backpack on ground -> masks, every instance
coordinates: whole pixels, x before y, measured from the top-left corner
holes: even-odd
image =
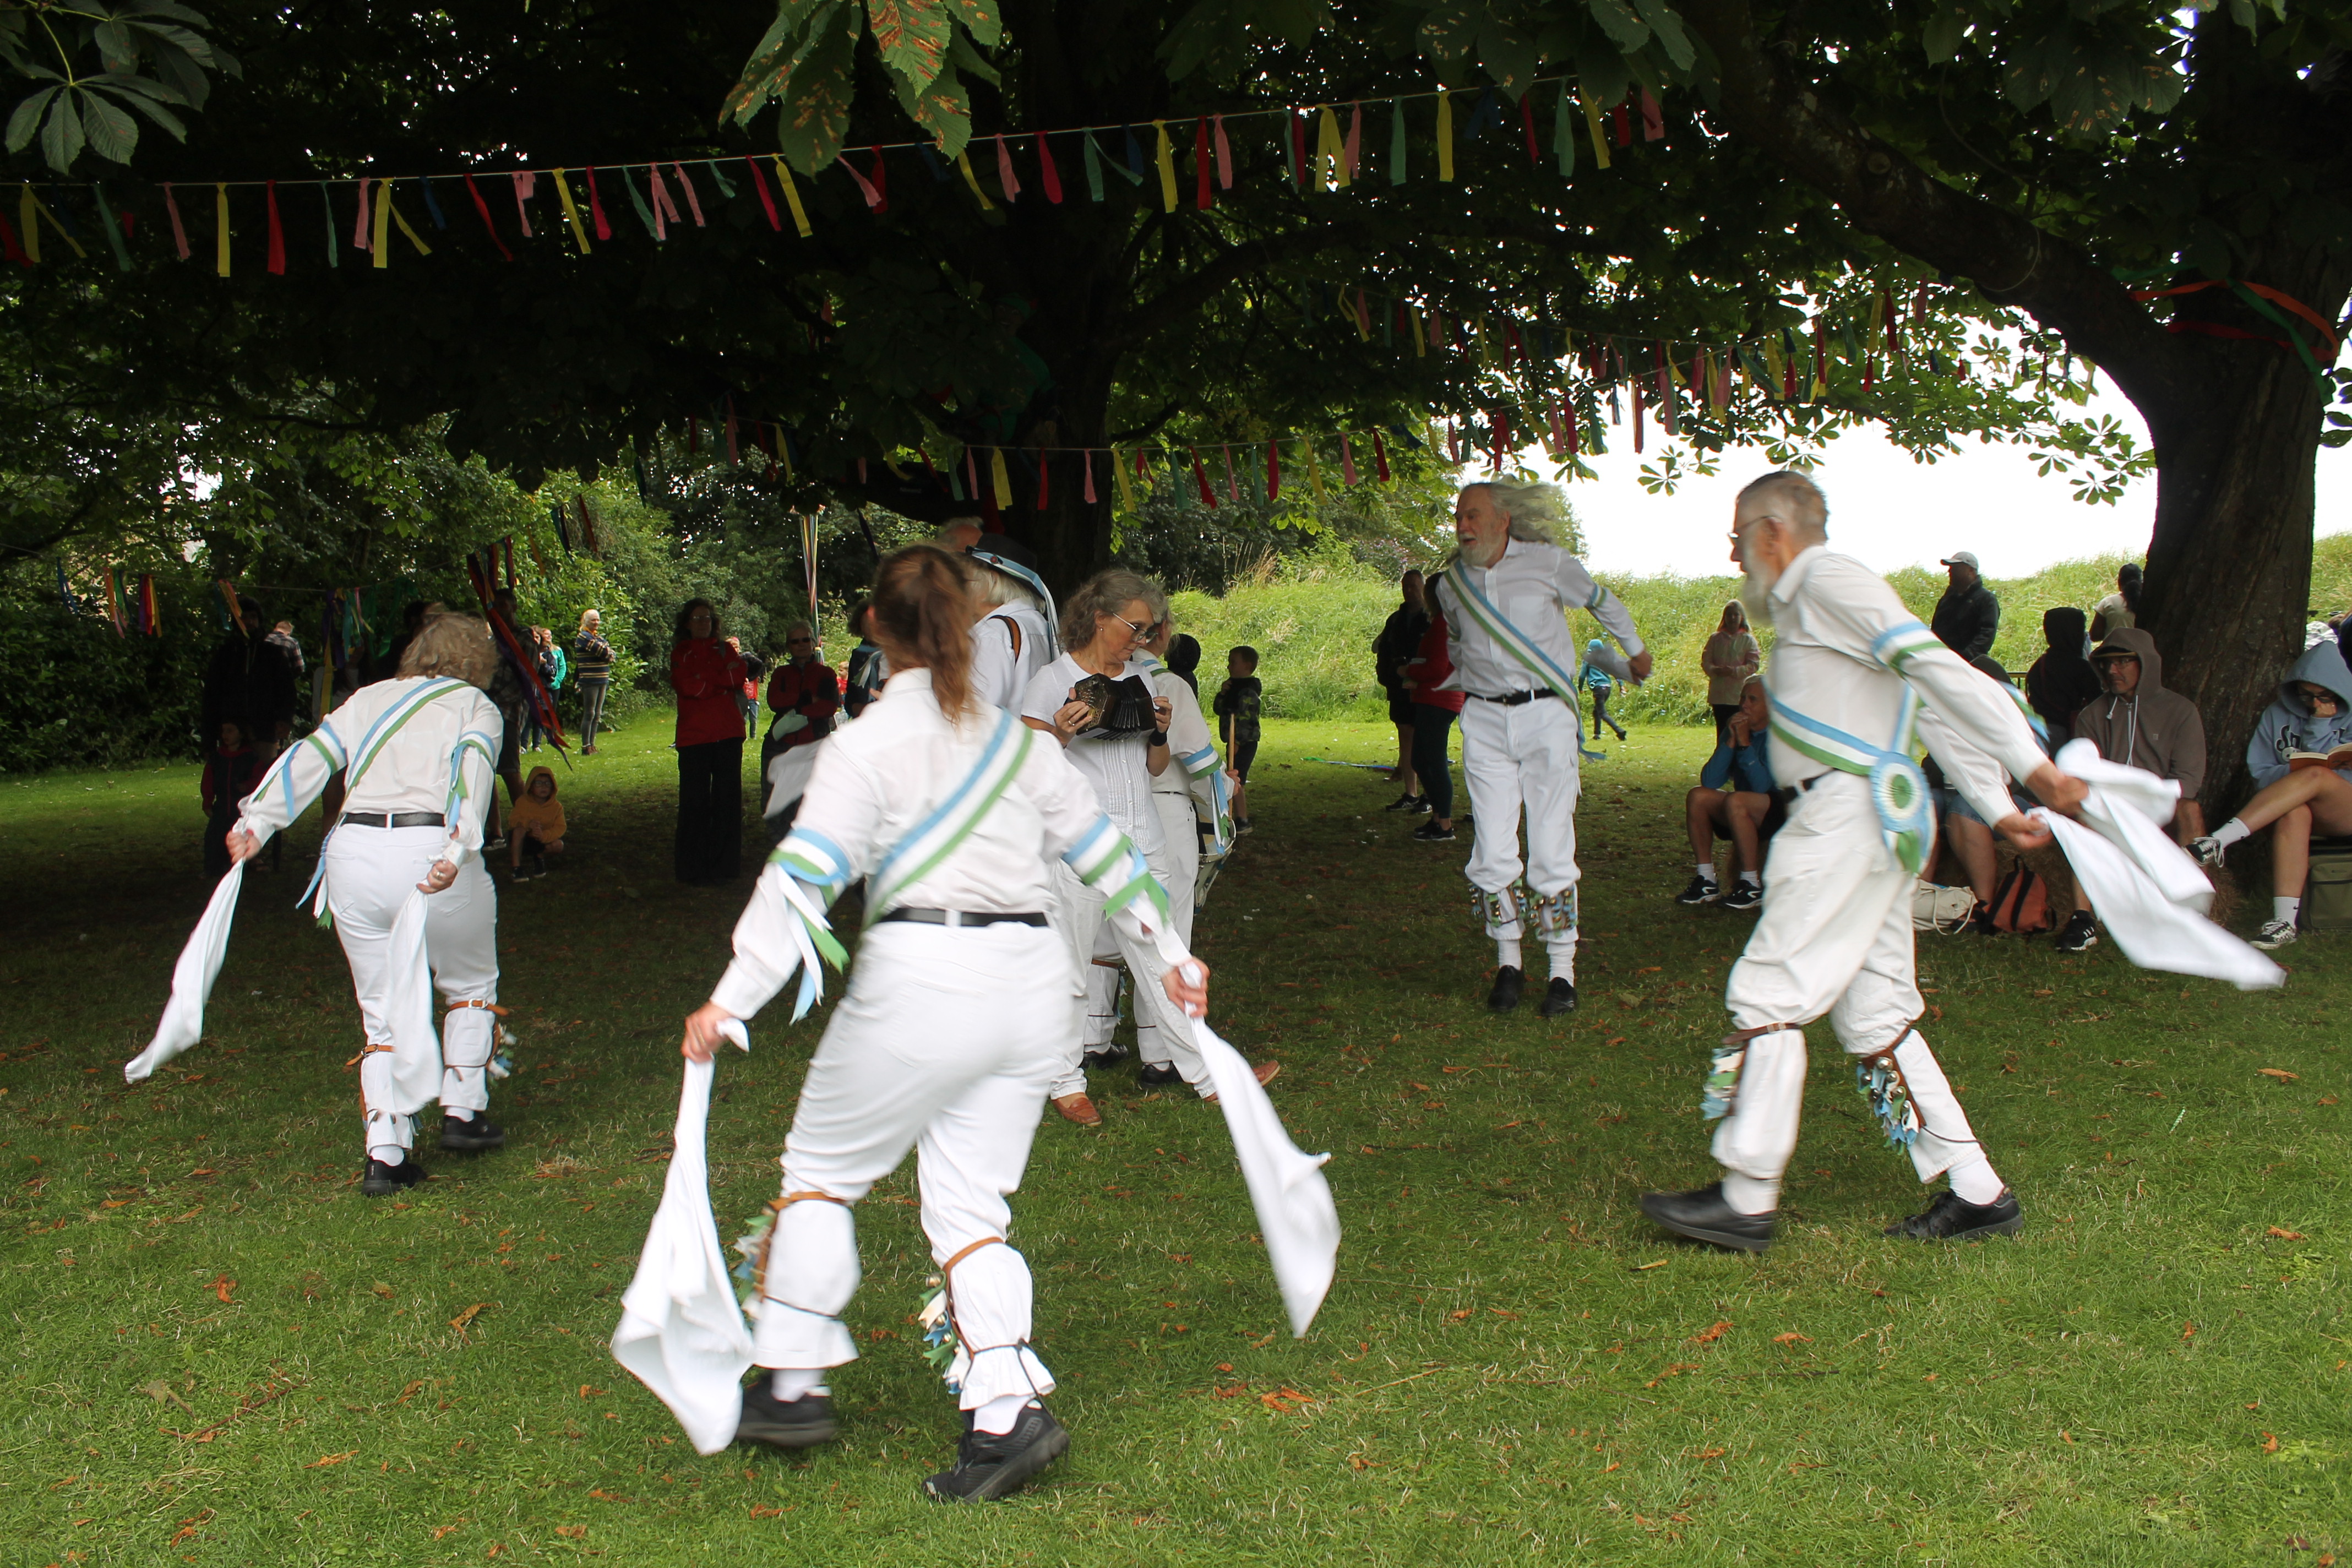
[[[2014,867],[1998,886],[1991,905],[1992,923],[1997,931],[2031,935],[2051,930],[2053,923],[2049,910],[2046,882],[2022,863]]]
[[[1912,909],[1914,930],[1937,931],[1942,934],[1953,934],[1965,928],[1976,905],[1972,891],[1966,888],[1949,888],[1921,879],[1915,883]]]

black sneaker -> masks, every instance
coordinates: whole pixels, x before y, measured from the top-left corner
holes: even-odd
[[[1433,820],[1419,825],[1411,835],[1414,840],[1425,843],[1446,842],[1455,841],[1456,834],[1451,826],[1441,826]]]
[[[1129,1056],[1129,1048],[1125,1044],[1114,1042],[1084,1052],[1082,1058],[1083,1066],[1089,1070],[1106,1069],[1115,1066]]]
[[[529,859],[530,875],[534,879],[544,878],[548,873],[548,868],[542,855],[533,853]]]
[[[835,1439],[838,1430],[830,1396],[813,1393],[788,1403],[775,1397],[768,1373],[763,1368],[755,1381],[742,1389],[742,1407],[734,1440],[789,1450],[806,1448]]]
[[[1407,793],[1383,808],[1385,812],[1395,813],[1416,814],[1424,808],[1424,804],[1421,796]]]
[[[1677,899],[1676,902],[1687,906],[1697,906],[1716,901],[1723,896],[1720,884],[1716,880],[1696,874]]]
[[[1539,1007],[1539,1016],[1548,1018],[1554,1017],[1574,1011],[1579,1004],[1575,985],[1565,977],[1553,976],[1549,983],[1544,999]]]
[[[1759,908],[1764,900],[1760,884],[1741,880],[1722,900],[1722,908],[1734,910],[1745,910]]]
[[[979,1433],[967,1423],[953,1468],[925,1479],[924,1491],[934,1500],[976,1502],[998,1500],[1023,1486],[1068,1449],[1068,1435],[1039,1401],[1026,1405],[1012,1430],[1001,1436]]]
[[[390,1165],[371,1157],[363,1170],[361,1189],[365,1196],[387,1196],[407,1190],[426,1179],[426,1172],[413,1159],[405,1159],[399,1165]]]
[[[1136,1082],[1139,1089],[1147,1090],[1175,1087],[1185,1083],[1181,1071],[1171,1063],[1144,1065],[1138,1073]]]
[[[1775,1238],[1776,1214],[1748,1215],[1731,1209],[1722,1196],[1720,1181],[1699,1189],[1682,1193],[1648,1193],[1640,1197],[1640,1207],[1654,1223],[1678,1235],[1731,1249],[1753,1252],[1765,1251]]]
[[[2095,919],[2089,911],[2077,911],[2069,920],[2053,944],[2057,952],[2071,953],[2084,952],[2095,945],[2099,940]]]
[[[1968,1202],[1948,1188],[1937,1193],[1927,1210],[1885,1228],[1885,1236],[1925,1240],[1965,1239],[1980,1236],[2015,1234],[2022,1228],[2021,1208],[2011,1192],[2005,1188],[1991,1204],[1980,1205]]]
[[[1995,923],[1991,906],[1979,901],[1974,907],[1968,926],[1969,931],[1981,937],[1997,937],[2002,933]]]
[[[469,1121],[445,1113],[439,1142],[441,1149],[458,1152],[478,1152],[504,1147],[505,1140],[504,1129],[478,1113]]]
[[[1500,1014],[1515,1010],[1522,997],[1525,980],[1523,973],[1517,966],[1503,965],[1497,969],[1486,1005],[1491,1011]]]

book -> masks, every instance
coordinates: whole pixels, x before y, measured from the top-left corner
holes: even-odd
[[[2291,771],[2319,767],[2333,769],[2352,768],[2352,743],[2347,743],[2325,752],[2299,751],[2288,752],[2287,764]]]

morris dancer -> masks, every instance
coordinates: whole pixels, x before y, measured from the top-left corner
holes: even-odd
[[[1735,1029],[1716,1054],[1703,1110],[1724,1121],[1712,1144],[1723,1178],[1694,1192],[1645,1194],[1641,1207],[1667,1230],[1727,1247],[1760,1252],[1772,1242],[1780,1179],[1795,1146],[1807,1058],[1803,1026],[1826,1014],[1892,1143],[1907,1151],[1922,1183],[1948,1173],[1949,1186],[1885,1234],[1930,1240],[2016,1232],[2023,1224],[2018,1202],[1992,1168],[1936,1057],[1914,1026],[1926,1010],[1916,987],[1910,892],[1935,834],[1923,773],[1910,754],[1915,729],[1974,808],[2021,849],[2050,842],[2051,830],[2021,815],[2006,792],[2004,767],[2054,809],[2070,812],[2084,796],[2084,785],[2047,760],[2015,700],[1940,643],[1868,567],[1826,549],[1827,504],[1811,479],[1780,471],[1749,484],[1737,502],[1731,559],[1746,570],[1742,600],[1756,625],[1780,626],[1769,672],[1772,763],[1789,818],[1770,844],[1760,920],[1730,978],[1726,997]]]
[[[1517,1008],[1523,992],[1522,934],[1531,923],[1548,951],[1551,977],[1539,1012],[1552,1018],[1578,1005],[1573,970],[1578,921],[1574,817],[1579,795],[1581,717],[1574,672],[1581,656],[1565,616],[1589,610],[1624,650],[1623,676],[1646,679],[1653,662],[1624,605],[1553,541],[1566,505],[1556,485],[1496,481],[1469,485],[1458,496],[1455,521],[1460,549],[1453,564],[1432,585],[1448,630],[1454,672],[1441,686],[1469,697],[1461,716],[1465,771],[1478,831],[1466,870],[1475,910],[1496,945],[1497,967],[1487,1005],[1498,1014]],[[1520,858],[1517,829],[1523,805],[1527,821],[1527,859]]]
[[[486,1117],[497,1037],[497,894],[479,854],[501,736],[501,715],[484,692],[499,660],[486,623],[472,616],[443,612],[429,615],[404,652],[395,679],[362,687],[285,755],[247,801],[227,843],[233,858],[246,860],[299,816],[336,773],[349,770],[343,807],[321,848],[320,908],[331,918],[351,967],[366,1034],[360,1076],[366,1130],[362,1193],[379,1197],[415,1186],[426,1173],[413,1157],[414,1112],[435,1095],[394,1057],[405,1007],[424,1016],[431,997],[404,996],[396,926],[413,890],[424,892],[424,943],[433,983],[449,1003],[440,1041],[441,1148],[464,1152],[502,1147],[505,1132]]]
[[[968,1419],[954,1467],[924,1482],[937,1500],[987,1500],[1015,1489],[1067,1448],[1068,1436],[1041,1403],[1055,1382],[1032,1349],[1032,1280],[1024,1258],[1008,1244],[1008,1194],[1018,1187],[1045,1098],[1077,1027],[1072,952],[1047,921],[1046,855],[1056,854],[1123,930],[1171,1006],[1202,1016],[1207,982],[1171,925],[1162,891],[1061,750],[970,694],[971,608],[962,563],[935,547],[897,552],[880,566],[871,621],[892,669],[886,700],[833,738],[818,762],[793,831],[771,859],[734,933],[735,956],[709,1002],[686,1020],[684,1055],[708,1061],[729,1021],[756,1014],[803,964],[801,1009],[814,1000],[818,948],[839,955],[819,911],[854,878],[868,878],[868,927],[848,989],[811,1061],[782,1158],[783,1191],[753,1264],[760,1291],[752,1360],[775,1373],[745,1388],[738,1438],[793,1449],[824,1442],[837,1431],[825,1373],[857,1355],[840,1317],[860,1279],[850,1207],[917,1149],[922,1223],[945,1283],[949,1319],[965,1357],[958,1400]]]
[[[1167,612],[1166,597],[1155,585],[1134,573],[1114,568],[1089,579],[1064,605],[1061,632],[1066,651],[1031,679],[1020,715],[1031,728],[1052,734],[1095,791],[1101,809],[1133,841],[1163,888],[1170,880],[1167,837],[1150,799],[1150,780],[1171,766],[1168,731],[1171,707],[1147,684],[1151,668],[1135,657]],[[1055,917],[1070,944],[1074,975],[1091,963],[1104,914],[1103,895],[1065,869],[1056,875]],[[1058,1113],[1082,1126],[1100,1125],[1101,1114],[1086,1092],[1083,1033],[1075,1016],[1051,1098]],[[1117,933],[1128,972],[1137,982],[1133,993],[1139,1031],[1158,1021],[1157,987],[1148,980],[1160,967],[1123,926]],[[1205,1064],[1181,1031],[1159,1031],[1180,1074],[1205,1098],[1213,1096]],[[1271,1062],[1256,1068],[1261,1082],[1269,1081],[1279,1069]]]
[[[1052,626],[1053,600],[1026,547],[1001,535],[984,535],[963,553],[975,568],[975,595],[981,614],[971,628],[975,698],[992,706],[1018,712],[1028,681],[1060,652]]]

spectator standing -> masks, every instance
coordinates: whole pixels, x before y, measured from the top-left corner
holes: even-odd
[[[1236,835],[1253,831],[1245,791],[1250,769],[1260,742],[1263,688],[1255,674],[1259,660],[1256,649],[1244,644],[1228,650],[1228,678],[1213,698],[1213,707],[1219,719],[1219,739],[1227,746],[1228,768],[1238,782],[1232,806]]]
[[[869,602],[862,600],[854,605],[848,617],[848,630],[859,639],[848,659],[843,704],[849,718],[855,721],[879,695],[887,673],[881,648],[873,639]]]
[[[2111,632],[2091,657],[2105,694],[2095,698],[2076,714],[2071,733],[2095,745],[2104,760],[2152,773],[2180,784],[2179,799],[2171,826],[2176,838],[2187,844],[2202,837],[2201,805],[2197,798],[2206,773],[2207,747],[2200,714],[2193,701],[2163,687],[2161,656],[2149,633],[2129,626]],[[2081,952],[2096,943],[2096,924],[2078,885],[2073,912],[2055,942],[2060,952]]]
[[[767,687],[767,703],[774,716],[761,742],[760,774],[763,811],[770,789],[769,766],[775,757],[793,749],[814,744],[829,735],[841,705],[840,685],[834,671],[822,661],[813,626],[803,620],[786,626],[786,660],[775,668]],[[788,814],[775,825],[778,832],[789,827],[792,818]]]
[[[362,684],[370,684],[385,679],[397,679],[396,672],[407,647],[417,634],[433,605],[425,600],[411,600],[404,607],[402,630],[392,639],[383,658],[371,664],[372,672]],[[336,803],[331,799],[328,803],[332,807]],[[331,817],[335,814],[331,810],[328,814]]]
[[[1731,718],[1740,710],[1746,680],[1761,670],[1761,647],[1750,630],[1744,607],[1735,599],[1725,605],[1717,631],[1709,637],[1702,651],[1701,668],[1708,681],[1708,701],[1715,717],[1718,745],[1725,741]]]
[[[2084,613],[2077,607],[2057,606],[2045,611],[2042,622],[2047,649],[2027,671],[2025,688],[2029,704],[2046,727],[2053,749],[2074,738],[2075,715],[2101,692],[2101,678],[2082,651],[2084,645]]]
[[[562,651],[555,646],[550,629],[543,626],[529,627],[530,644],[534,668],[552,700],[561,685],[563,670]],[[548,736],[537,707],[531,704],[526,708],[524,721],[525,751],[536,752]]]
[[[276,623],[267,639],[277,649],[298,680],[307,674],[307,660],[295,636],[293,623],[286,619]]]
[[[1934,610],[1931,628],[1935,636],[1966,662],[1988,656],[1998,630],[2000,608],[1997,597],[1981,580],[1978,557],[1963,550],[1939,563],[1948,568],[1949,585]]]
[[[1593,723],[1592,737],[1599,740],[1604,724],[1613,731],[1621,741],[1627,739],[1627,731],[1607,713],[1607,702],[1613,690],[1614,679],[1598,660],[1606,655],[1606,645],[1601,638],[1589,640],[1578,677],[1591,697]]]
[[[746,676],[742,659],[724,637],[713,605],[698,597],[682,607],[676,624],[669,674],[677,706],[674,744],[678,757],[680,797],[673,851],[677,879],[693,886],[719,886],[732,881],[739,872],[741,834],[741,757],[745,731],[738,696]]]
[[[2336,645],[2331,641],[2305,650],[2292,668],[2278,697],[2261,718],[2245,753],[2258,793],[2213,835],[2196,838],[2189,847],[2202,864],[2218,868],[2228,847],[2274,823],[2278,829],[2273,847],[2273,915],[2252,942],[2255,947],[2271,949],[2294,942],[2313,833],[2334,837],[2352,835],[2352,768],[2294,759],[2297,752],[2327,755],[2352,744],[2352,674]]]
[[[612,647],[601,634],[602,620],[600,612],[592,608],[583,614],[572,647],[572,671],[577,681],[582,701],[581,755],[594,755],[614,658]]]
[[[1727,909],[1749,910],[1762,904],[1763,845],[1778,824],[1773,816],[1786,813],[1779,802],[1769,751],[1769,711],[1763,680],[1759,673],[1747,678],[1739,704],[1695,786],[1686,794],[1686,821],[1695,859],[1695,876],[1676,901],[1694,906],[1721,900]],[[1727,898],[1723,894],[1714,866],[1714,840],[1727,837],[1735,846],[1731,865],[1737,885]]]
[[[2116,591],[2099,601],[2094,607],[2089,635],[2094,641],[2103,643],[2116,631],[2135,628],[2143,584],[2142,569],[2136,563],[2126,563],[2118,569]]]
[[[1421,644],[1402,672],[1402,683],[1413,704],[1413,769],[1431,820],[1414,828],[1413,838],[1421,842],[1449,842],[1454,840],[1454,787],[1448,754],[1449,736],[1466,700],[1463,691],[1444,689],[1453,673],[1446,622],[1442,615],[1433,613],[1424,627]]]
[[[222,723],[236,721],[266,762],[290,735],[299,700],[296,668],[270,637],[260,602],[242,595],[237,601],[241,624],[233,626],[215,648],[207,668],[200,704],[200,732],[208,739],[219,736]]]
[[[226,720],[218,726],[214,743],[207,750],[200,781],[200,795],[208,821],[203,846],[205,872],[215,879],[226,874],[231,863],[226,837],[235,828],[244,801],[258,784],[268,767],[268,759],[248,739],[241,721]]]
[[[1412,698],[1402,684],[1403,666],[1416,655],[1429,617],[1422,573],[1409,569],[1401,579],[1402,605],[1390,616],[1375,639],[1375,675],[1387,698],[1389,716],[1398,736],[1398,762],[1388,776],[1404,786],[1404,794],[1386,809],[1415,814],[1424,810],[1412,763],[1413,745]]]

